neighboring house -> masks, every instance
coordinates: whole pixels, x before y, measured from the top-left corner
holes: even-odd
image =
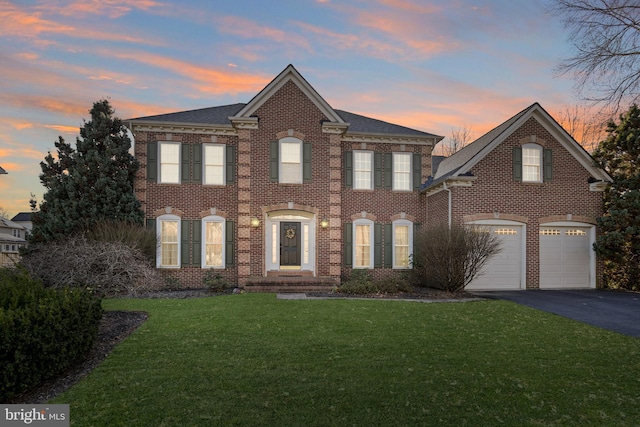
[[[27,235],[28,236],[31,232],[33,226],[31,218],[31,212],[20,212],[11,219],[11,221],[18,224],[23,226],[25,228]]]
[[[332,108],[290,64],[247,104],[237,104],[131,119],[126,122],[135,137],[135,155],[141,165],[134,188],[145,212],[147,224],[158,233],[157,267],[184,286],[200,286],[206,273],[212,270],[239,286],[260,289],[278,283],[330,286],[350,276],[354,269],[366,269],[374,279],[391,276],[410,268],[414,231],[419,225],[441,221],[485,221],[488,214],[504,219],[517,217],[524,224],[546,216],[572,215],[590,226],[601,211],[601,193],[591,192],[587,179],[607,180],[606,174],[591,167],[589,156],[536,104],[448,159],[441,160],[436,178],[431,178],[432,149],[443,137]],[[511,158],[501,159],[505,136],[524,131],[529,140],[537,134],[539,147],[554,149],[554,183],[524,184],[513,180]],[[515,206],[508,201],[533,196],[528,186],[544,191],[553,188],[552,197],[565,200],[565,206],[549,206],[544,215],[533,215],[526,210],[531,203],[543,203],[537,199]],[[484,200],[507,198],[506,205],[467,203],[465,197],[485,192]],[[522,269],[527,273],[517,286],[538,287],[537,271]],[[576,182],[586,185],[586,199],[577,193]],[[527,116],[532,122],[518,120]]]
[[[21,225],[4,218],[0,217],[0,266],[13,266],[19,259],[19,248],[26,244],[26,231],[25,227]]]

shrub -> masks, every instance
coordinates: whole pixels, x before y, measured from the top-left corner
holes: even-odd
[[[97,335],[102,312],[100,300],[95,298],[87,291],[78,289],[72,290],[68,289],[58,290],[44,288],[38,281],[31,279],[23,269],[0,269],[0,401],[7,401],[25,391],[59,375],[80,360],[92,347]]]
[[[90,240],[84,236],[77,236],[62,242],[57,241],[38,244],[31,244],[22,259],[22,264],[32,276],[40,279],[45,286],[56,288],[72,287],[77,288],[87,288],[101,296],[111,296],[119,294],[129,294],[134,295],[164,288],[164,282],[159,273],[139,249],[120,242]]]
[[[390,278],[373,281],[366,270],[354,270],[351,274],[349,280],[342,283],[338,288],[338,292],[353,295],[382,294],[394,294],[402,292],[410,292],[414,289],[407,281],[401,278]]]
[[[221,275],[220,273],[210,269],[206,273],[202,280],[205,287],[209,289],[209,291],[217,293],[222,293],[226,289],[230,287],[229,283],[226,278]]]
[[[445,225],[436,225],[421,230],[414,238],[414,249],[411,273],[415,284],[423,286],[441,289],[451,292],[462,291],[479,273],[489,258],[500,251],[500,242],[497,236],[481,226],[469,226],[455,225],[450,228]]]

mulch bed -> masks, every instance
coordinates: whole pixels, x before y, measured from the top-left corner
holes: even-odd
[[[66,372],[57,379],[49,382],[14,399],[10,403],[38,404],[43,403],[57,396],[78,382],[100,364],[113,349],[117,345],[137,329],[148,317],[146,312],[122,311],[105,311],[100,324],[98,336],[93,348],[82,363]],[[412,293],[359,295],[351,295],[339,293],[307,293],[308,296],[347,298],[397,299],[450,300],[457,299],[475,298],[475,296],[465,292],[453,293],[430,289],[416,288]],[[205,297],[215,295],[206,290],[180,290],[148,293],[134,296],[123,296],[123,298],[168,298],[181,299]]]

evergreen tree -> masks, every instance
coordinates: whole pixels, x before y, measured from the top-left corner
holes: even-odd
[[[90,111],[91,119],[80,128],[80,137],[76,138],[76,145],[75,149],[60,136],[56,144],[57,154],[55,158],[50,151],[41,164],[42,173],[40,179],[46,190],[39,212],[33,213],[33,229],[31,240],[35,242],[44,242],[67,237],[72,234],[88,229],[101,220],[123,221],[142,224],[144,216],[134,192],[134,176],[139,167],[137,160],[129,153],[131,142],[121,120],[114,116],[114,111],[107,100],[99,100]]]
[[[620,123],[609,122],[607,129],[608,137],[600,143],[594,154],[597,163],[607,171],[613,179],[611,186],[604,192],[604,216],[598,218],[598,225],[601,232],[597,237],[594,248],[604,261],[605,269],[605,282],[609,287],[636,290],[640,289],[640,109],[634,104],[626,113],[620,116]]]

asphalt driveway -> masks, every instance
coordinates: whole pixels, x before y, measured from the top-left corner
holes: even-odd
[[[528,290],[524,291],[499,291],[473,292],[477,295],[485,297],[503,299],[562,316],[620,333],[640,338],[640,294],[625,292],[597,290]]]

